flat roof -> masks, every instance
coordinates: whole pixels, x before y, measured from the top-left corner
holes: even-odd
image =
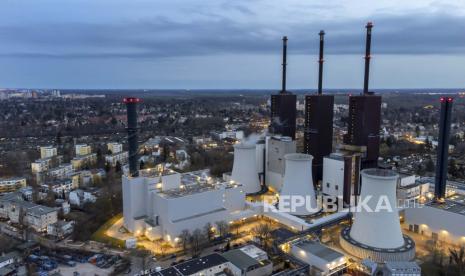
[[[223,257],[242,270],[246,270],[250,267],[256,266],[261,264],[259,262],[242,251],[242,250],[238,249],[234,249],[227,252],[223,253]]]
[[[444,203],[438,203],[434,201],[432,201],[426,204],[428,206],[450,212],[463,215],[465,216],[465,195],[461,195],[457,194],[446,198]]]
[[[167,198],[176,198],[217,189],[223,188],[227,189],[236,187],[241,185],[237,183],[231,183],[223,180],[219,178],[212,177],[208,169],[207,170],[203,170],[184,173],[181,174],[181,179],[180,188],[171,189],[167,190],[163,190],[158,193],[161,196]]]
[[[178,270],[173,267],[169,267],[169,268],[164,269],[158,272],[156,272],[149,275],[153,276],[184,276]]]
[[[345,256],[343,254],[328,247],[318,242],[308,240],[304,240],[294,244],[293,245],[299,248],[304,251],[323,259],[328,262],[332,262],[341,258]]]
[[[224,257],[217,253],[214,253],[209,255],[184,262],[177,265],[175,267],[178,271],[185,275],[191,275],[203,270],[223,264],[228,262],[228,260],[224,258]]]

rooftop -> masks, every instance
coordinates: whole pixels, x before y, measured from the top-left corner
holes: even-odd
[[[175,267],[178,271],[185,275],[191,275],[206,269],[220,265],[225,263],[229,261],[219,254],[215,253],[209,255],[184,262],[177,265]]]
[[[241,185],[224,181],[221,179],[210,176],[209,170],[199,170],[201,171],[196,171],[184,173],[181,174],[181,179],[180,188],[173,189],[160,191],[159,194],[164,197],[169,198],[176,198],[198,193],[200,193],[217,189],[223,188],[227,189],[236,187]]]
[[[460,214],[465,216],[465,195],[461,195],[457,194],[447,198],[444,203],[438,203],[434,201],[427,203],[428,206],[444,210],[446,211],[455,213]]]
[[[169,268],[164,269],[158,272],[152,273],[151,276],[184,276],[178,270],[173,267],[169,267]]]
[[[260,264],[259,262],[242,251],[242,250],[238,249],[234,249],[227,252],[223,253],[223,257],[236,266],[242,270],[246,270],[250,267],[259,266]]]
[[[304,251],[323,259],[328,262],[332,262],[338,260],[344,256],[343,254],[328,247],[318,242],[313,241],[309,240],[303,240],[296,243],[293,245],[297,247]]]

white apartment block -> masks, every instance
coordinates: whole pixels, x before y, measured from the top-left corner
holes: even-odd
[[[84,144],[76,144],[75,147],[75,152],[76,156],[81,156],[90,154],[92,152],[91,147],[90,145]]]
[[[72,164],[67,163],[59,166],[48,171],[48,175],[53,178],[61,179],[69,177],[74,171]]]
[[[52,159],[50,158],[45,158],[41,159],[38,159],[32,163],[31,164],[31,169],[33,173],[41,173],[46,171],[51,167],[51,163]]]
[[[118,162],[122,165],[126,164],[128,161],[128,159],[129,155],[127,151],[123,152],[115,153],[108,155],[106,155],[105,158],[105,162],[109,165],[113,167],[115,167],[116,166]]]
[[[122,152],[123,148],[122,144],[120,143],[112,142],[107,144],[107,148],[112,154],[116,154]]]
[[[80,155],[76,157],[75,157],[71,160],[71,164],[74,170],[78,170],[83,168],[84,166],[89,165],[95,164],[96,160],[97,162],[97,157],[96,153],[91,153],[84,155]]]
[[[57,222],[57,209],[32,203],[24,200],[20,192],[14,192],[16,193],[11,193],[0,196],[0,218],[9,219],[12,223],[16,223],[29,226],[39,232],[45,232],[48,225]]]
[[[50,158],[57,155],[57,148],[52,146],[41,146],[40,149],[41,159],[48,158]]]
[[[2,193],[13,192],[25,187],[26,187],[26,178],[22,177],[16,177],[12,178],[6,178],[0,179],[0,194]]]

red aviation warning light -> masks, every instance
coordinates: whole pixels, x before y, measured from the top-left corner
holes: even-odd
[[[123,103],[138,103],[142,100],[140,98],[132,97],[127,97],[123,99]]]
[[[441,103],[446,102],[446,101],[450,103],[451,102],[453,102],[453,98],[451,97],[446,97],[448,98],[444,97],[441,97],[440,100]]]

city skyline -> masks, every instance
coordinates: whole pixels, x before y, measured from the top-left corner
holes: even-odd
[[[363,84],[364,25],[368,21],[374,21],[372,75],[370,86],[374,88],[464,88],[461,69],[465,59],[465,39],[457,34],[464,28],[465,4],[448,1],[378,1],[374,4],[367,1],[353,1],[349,4],[339,1],[330,4],[323,2],[287,1],[285,5],[279,1],[131,1],[70,1],[65,5],[55,0],[37,2],[28,0],[0,3],[0,86],[32,88],[90,88],[129,89],[142,88],[165,89],[278,89],[280,85],[281,36],[287,35],[289,39],[288,89],[304,88],[317,90],[317,69],[318,33],[321,28],[327,32],[326,44],[324,88],[361,88]]]

